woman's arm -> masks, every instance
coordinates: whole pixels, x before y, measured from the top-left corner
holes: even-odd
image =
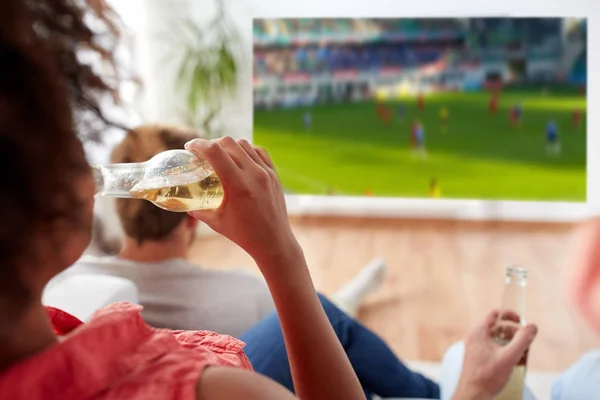
[[[302,251],[291,230],[288,219],[284,195],[270,158],[265,150],[253,148],[246,140],[237,141],[227,137],[215,141],[195,140],[187,144],[186,148],[209,162],[223,183],[225,197],[219,209],[212,211],[199,211],[190,213],[240,246],[253,257],[265,278],[272,294],[279,317],[288,354],[295,390],[300,398],[313,400],[324,399],[364,399],[364,393],[348,359],[327,318],[315,292]]]
[[[364,399],[364,393],[344,351],[325,313],[315,292],[304,257],[298,247],[298,252],[290,254],[290,258],[266,260],[258,260],[274,300],[278,314],[289,360],[292,375],[297,396],[302,399]],[[285,264],[287,268],[280,268]]]
[[[259,374],[237,368],[223,367],[212,367],[204,371],[197,385],[196,400],[290,400],[297,398],[285,388],[272,380]]]

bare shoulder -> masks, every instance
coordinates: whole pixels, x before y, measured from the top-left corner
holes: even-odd
[[[272,380],[257,373],[237,368],[223,367],[210,367],[201,376],[197,386],[197,400],[233,400],[237,399],[250,400],[292,400],[297,398],[285,388]]]

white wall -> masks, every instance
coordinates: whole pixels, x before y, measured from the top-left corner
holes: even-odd
[[[252,18],[271,17],[352,17],[499,16],[509,16],[588,17],[589,46],[593,47],[600,32],[596,24],[600,16],[600,2],[596,0],[508,0],[498,1],[464,0],[421,0],[417,2],[389,0],[230,0],[230,10],[243,35],[245,46],[244,57],[247,61],[240,77],[242,82],[240,92],[235,100],[231,102],[228,118],[232,136],[250,137],[252,128],[252,83],[251,76],[252,36]],[[575,203],[499,202],[482,201],[418,200],[300,196],[290,196],[289,201],[291,213],[312,213],[393,216],[417,216],[474,219],[500,219],[565,221],[583,218],[589,213],[589,206]],[[145,37],[146,43],[141,46],[140,54],[145,82],[144,108],[146,120],[177,121],[179,112],[172,82],[172,71],[166,66],[163,53],[169,49],[159,40],[165,28],[176,19],[190,15],[207,18],[212,12],[212,2],[204,0],[144,0],[144,12],[136,16],[145,18],[145,23],[138,24],[139,33]],[[600,153],[600,135],[591,133],[600,129],[600,118],[591,111],[588,115],[588,202],[593,209],[600,208],[600,159],[592,156]],[[589,77],[588,109],[593,110],[599,104],[598,79],[593,72]],[[598,71],[600,53],[590,51],[588,70]],[[128,0],[138,4],[140,0]]]

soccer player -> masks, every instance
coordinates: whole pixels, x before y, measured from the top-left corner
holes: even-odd
[[[304,126],[306,131],[309,131],[311,127],[312,123],[312,117],[310,111],[306,111],[304,114],[303,119]]]
[[[440,112],[441,133],[444,134],[447,132],[447,127],[449,115],[448,109],[444,106],[440,109]]]
[[[406,110],[405,105],[402,103],[401,102],[398,106],[397,111],[398,120],[401,121],[403,120]]]
[[[581,125],[582,115],[580,110],[576,109],[575,111],[574,109],[572,116],[573,125],[576,129],[577,128]]]
[[[429,193],[430,197],[433,198],[439,198],[441,197],[441,193],[438,182],[436,178],[432,178],[430,182]]]
[[[423,110],[425,107],[425,101],[424,97],[422,93],[419,93],[418,97],[417,98],[417,105],[419,110]]]
[[[511,121],[514,125],[521,126],[522,124],[522,107],[520,103],[517,103],[511,110],[510,117]]]
[[[384,120],[385,108],[385,106],[379,101],[376,102],[377,112],[377,117],[382,121]]]
[[[412,134],[413,154],[421,158],[426,158],[426,153],[424,143],[424,130],[422,124],[418,121],[414,121],[412,129]]]
[[[489,103],[489,110],[491,114],[495,114],[497,112],[499,100],[499,96],[497,92],[493,92],[492,96]]]
[[[561,149],[558,132],[558,128],[556,124],[552,119],[546,124],[546,144],[547,154],[550,156],[559,156]]]
[[[382,121],[386,126],[390,126],[392,116],[392,112],[390,108],[382,103],[378,102],[377,103],[377,115],[380,121]]]
[[[417,139],[416,139],[417,121],[413,121],[413,123],[411,127],[411,133],[410,138],[411,150],[412,148],[413,152],[416,147],[416,143]]]
[[[384,106],[382,113],[382,118],[385,125],[389,127],[391,124],[392,115],[392,111],[390,107],[388,106]]]

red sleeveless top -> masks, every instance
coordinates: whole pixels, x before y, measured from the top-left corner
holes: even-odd
[[[126,303],[117,303],[100,310],[85,324],[74,317],[60,310],[48,307],[47,312],[57,335],[62,336],[67,335],[64,340],[8,369],[0,375],[0,398],[13,400],[90,399],[103,399],[150,400],[154,399],[191,400],[196,399],[196,386],[200,375],[207,366],[229,366],[253,370],[243,351],[244,343],[235,338],[206,331],[174,331],[150,328],[143,320],[140,313],[141,307]]]

